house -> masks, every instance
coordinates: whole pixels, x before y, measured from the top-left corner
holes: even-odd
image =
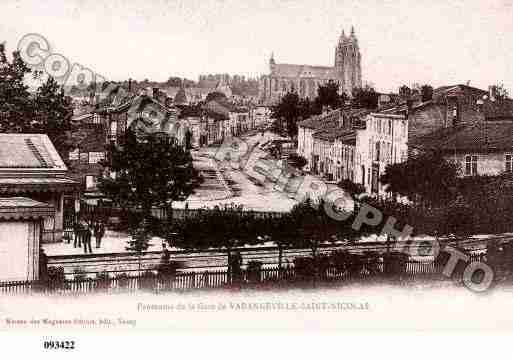
[[[485,121],[471,125],[460,125],[452,128],[442,129],[418,138],[410,144],[411,148],[417,151],[424,151],[428,150],[441,152],[447,160],[453,161],[459,165],[461,176],[488,175],[498,175],[505,172],[512,172],[513,160],[513,121]]]
[[[214,87],[207,88],[193,87],[168,87],[163,90],[167,95],[169,97],[173,99],[173,104],[177,106],[182,105],[194,105],[199,103],[205,100],[208,94],[215,91]]]
[[[226,138],[238,136],[247,131],[254,129],[254,123],[249,108],[246,107],[236,106],[227,101],[217,100],[211,100],[203,106],[208,122],[208,144],[221,142]]]
[[[69,177],[68,170],[49,138],[43,134],[0,134],[0,197],[22,196],[51,205],[55,211],[55,215],[44,219],[42,242],[54,242],[62,240],[63,230],[64,197],[77,198],[80,190],[80,183]]]
[[[423,102],[416,102],[404,103],[401,105],[381,111],[379,113],[406,115],[408,119],[409,137],[410,141],[414,141],[416,137],[423,136],[443,128],[447,128],[463,124],[470,124],[480,122],[483,118],[483,113],[480,104],[484,97],[490,96],[490,92],[470,86],[460,85],[445,86],[435,89],[431,100]]]
[[[338,182],[344,179],[348,179],[353,180],[354,173],[353,166],[355,151],[355,131],[350,128],[331,128],[333,129],[319,130],[313,134],[313,145],[312,168],[313,174],[324,176],[325,180]]]
[[[325,113],[311,117],[298,123],[298,147],[297,154],[307,159],[307,165],[303,168],[307,171],[317,171],[316,164],[319,161],[314,156],[314,139],[313,137],[314,133],[320,130],[327,130],[331,128],[335,128],[339,126],[339,120],[341,116],[341,110],[340,109]]]
[[[260,128],[265,126],[269,124],[270,123],[271,115],[271,109],[267,106],[259,105],[252,108],[252,114],[251,116],[253,120],[253,126],[256,128]]]
[[[103,125],[99,124],[95,126],[86,126],[75,128],[72,135],[74,139],[75,147],[68,153],[69,175],[70,177],[81,184],[82,199],[89,204],[95,204],[104,196],[98,190],[97,186],[99,178],[103,176],[104,172],[104,167],[102,163],[107,157],[107,142]]]
[[[384,173],[387,165],[406,161],[408,152],[408,121],[404,115],[397,115],[377,113],[372,113],[367,115],[355,129],[356,136],[355,143],[354,176],[354,182],[361,184],[365,187],[367,193],[381,195],[385,194],[385,190],[379,181],[380,176]]]
[[[320,176],[326,180],[337,182],[346,179],[363,185],[368,193],[383,194],[384,189],[379,182],[379,178],[384,172],[387,165],[404,161],[407,157],[408,142],[408,121],[404,115],[373,113],[362,109],[344,110],[338,109],[303,121],[299,124],[298,147],[298,153],[307,159],[308,163],[307,168],[312,174]]]
[[[23,197],[0,197],[0,282],[11,281],[31,281],[39,279],[39,262],[41,238],[43,228],[46,219],[54,218],[55,214],[54,206]]]

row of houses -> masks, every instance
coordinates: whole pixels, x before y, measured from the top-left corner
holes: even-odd
[[[372,112],[364,109],[341,109],[330,111],[303,121],[298,124],[298,154],[304,157],[308,162],[304,169],[329,181],[337,182],[346,179],[363,185],[368,193],[383,194],[385,190],[378,180],[388,164],[404,162],[409,155],[425,151],[436,151],[442,154],[445,158],[458,164],[461,170],[461,176],[486,175],[495,175],[505,172],[511,172],[513,168],[513,101],[508,99],[498,99],[494,93],[465,85],[454,85],[435,89],[432,100],[416,103],[408,102],[401,105],[378,109]]]
[[[109,106],[104,106],[89,112],[73,118],[74,128],[72,135],[76,146],[69,153],[66,160],[70,163],[70,176],[82,184],[85,198],[91,203],[95,204],[102,194],[97,191],[98,178],[104,175],[105,168],[100,164],[107,156],[107,148],[109,143],[117,143],[124,133],[129,129],[146,133],[166,133],[175,138],[179,144],[190,149],[196,149],[218,143],[222,143],[225,139],[240,135],[248,131],[264,126],[269,122],[270,110],[264,107],[250,107],[236,106],[227,101],[217,100],[193,106],[188,105],[170,106],[159,101],[159,97],[141,94],[113,101]]]
[[[379,184],[379,178],[388,164],[401,162],[407,154],[407,140],[408,122],[405,116],[401,115],[375,113],[364,110],[349,110],[337,109],[300,122],[298,132],[298,154],[307,159],[308,163],[305,169],[321,177],[330,182],[337,182],[347,180],[364,185],[367,191],[376,193],[383,190]]]

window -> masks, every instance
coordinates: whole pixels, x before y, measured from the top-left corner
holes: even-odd
[[[89,160],[89,155],[88,157],[89,153],[87,152],[83,152],[82,154],[82,151],[79,155],[79,159],[81,164],[88,164]]]
[[[393,123],[392,120],[388,120],[388,134],[391,135],[392,133],[392,127]]]
[[[102,160],[105,159],[105,153],[103,152],[89,152],[89,164],[94,164],[98,163]]]
[[[97,188],[96,187],[97,182],[96,181],[96,177],[91,175],[87,175],[86,178],[86,190],[93,189]]]
[[[505,171],[508,172],[512,172],[513,164],[513,156],[511,155],[506,155],[505,158]]]
[[[69,160],[79,160],[79,149],[75,149],[75,150],[69,152]]]
[[[477,156],[471,156],[469,155],[465,157],[465,174],[468,175],[476,175],[477,173]]]

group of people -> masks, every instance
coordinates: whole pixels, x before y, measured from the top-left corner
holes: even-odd
[[[88,223],[83,221],[75,223],[73,230],[74,230],[74,247],[82,247],[82,243],[84,248],[84,253],[92,253],[91,241],[93,234],[96,240],[96,248],[100,248],[102,239],[105,234],[105,226],[102,221],[98,221],[94,223]]]

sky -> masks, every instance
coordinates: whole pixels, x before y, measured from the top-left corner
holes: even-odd
[[[335,47],[342,28],[348,33],[354,25],[362,56],[363,82],[372,84],[380,91],[395,91],[401,84],[426,83],[437,86],[465,83],[482,88],[500,82],[513,93],[513,0],[453,0],[449,1],[433,0],[272,0],[111,0],[103,2],[92,0],[43,1],[37,0],[0,0],[0,42],[5,41],[10,52],[27,32],[40,34],[47,39],[53,52],[62,54],[70,61],[90,68],[110,80],[127,79],[165,81],[171,76],[179,76],[197,80],[199,73],[231,73],[255,77],[267,73],[270,54],[274,52],[276,62],[333,66]]]

